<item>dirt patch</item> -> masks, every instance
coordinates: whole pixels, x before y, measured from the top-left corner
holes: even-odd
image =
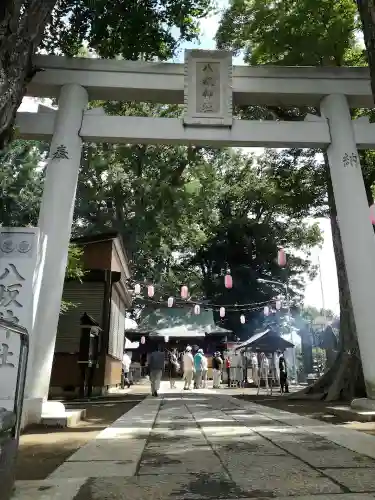
[[[57,428],[38,426],[33,426],[27,429],[21,437],[17,463],[16,480],[43,480],[78,449],[97,436],[97,434],[110,425],[122,415],[138,404],[144,398],[146,394],[130,394],[125,396],[117,397],[113,396],[90,402],[78,403],[66,403],[68,409],[86,409],[86,419],[75,428]]]
[[[289,400],[285,397],[279,395],[267,396],[240,395],[235,397],[239,399],[286,411],[333,424],[357,430],[368,434],[375,435],[375,422],[363,422],[349,421],[345,418],[334,415],[328,409],[333,406],[342,406],[349,405],[349,402],[342,401],[338,402],[313,401],[303,400]]]

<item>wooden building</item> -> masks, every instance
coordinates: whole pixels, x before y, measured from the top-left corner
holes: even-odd
[[[209,378],[211,358],[215,351],[223,351],[229,341],[234,339],[234,334],[229,330],[223,328],[215,324],[212,310],[208,309],[202,308],[200,314],[194,314],[193,308],[187,306],[182,308],[154,307],[145,307],[142,312],[138,327],[136,330],[127,330],[126,334],[128,338],[134,341],[140,341],[144,336],[144,343],[140,343],[139,349],[134,354],[134,360],[142,362],[146,359],[148,353],[154,349],[156,344],[162,345],[166,353],[175,347],[181,354],[184,351],[187,345],[191,345],[194,351],[201,347],[208,358],[209,368]]]
[[[63,300],[72,304],[68,311],[60,315],[50,387],[50,396],[78,396],[81,376],[80,353],[81,338],[83,334],[81,323],[82,316],[89,317],[91,323],[99,326],[99,350],[93,382],[93,394],[103,394],[110,388],[119,385],[121,381],[122,360],[125,338],[125,312],[131,305],[132,297],[126,285],[126,281],[130,276],[126,252],[121,237],[116,233],[110,233],[71,240],[83,249],[83,265],[86,272],[82,281],[66,280],[63,293]]]

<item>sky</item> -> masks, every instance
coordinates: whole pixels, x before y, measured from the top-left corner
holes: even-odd
[[[328,219],[319,219],[319,225],[323,235],[324,241],[321,247],[317,247],[312,250],[311,260],[315,265],[320,263],[321,275],[321,281],[319,275],[312,281],[307,281],[304,301],[305,305],[310,305],[320,309],[324,306],[326,309],[330,309],[338,314],[339,312],[339,301],[335,259],[334,255],[330,223]],[[214,37],[221,17],[220,10],[224,9],[228,4],[228,0],[217,0],[218,12],[208,17],[201,21],[200,26],[201,33],[199,42],[184,44],[175,60],[177,62],[183,62],[184,56],[183,50],[187,48],[215,49]],[[34,112],[38,109],[36,101],[30,98],[25,97],[19,111],[30,111]],[[234,65],[244,64],[240,56],[233,59]],[[254,149],[261,150],[261,148],[246,148],[254,153]]]

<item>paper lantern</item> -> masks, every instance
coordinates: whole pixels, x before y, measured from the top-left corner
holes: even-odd
[[[370,213],[370,220],[373,225],[375,225],[375,204],[373,204],[369,207]]]
[[[153,297],[155,292],[154,287],[153,285],[149,285],[148,288],[148,297],[152,298]]]
[[[225,288],[230,289],[233,287],[233,280],[231,275],[230,274],[226,274],[224,280]]]
[[[167,344],[169,341],[169,336],[164,336],[164,340]]]
[[[281,301],[279,300],[277,300],[275,304],[276,308],[276,310],[280,310],[281,308]]]
[[[223,307],[221,307],[219,311],[220,316],[221,318],[225,317],[225,308]]]
[[[267,306],[265,306],[264,309],[264,315],[267,316],[269,315],[270,311],[269,307]]]
[[[181,289],[181,298],[186,299],[188,298],[188,287],[186,286],[182,286]]]
[[[286,254],[283,248],[278,251],[277,262],[280,267],[285,267],[286,265]]]
[[[140,284],[135,284],[134,291],[136,295],[139,295],[141,292],[141,288]]]
[[[241,324],[245,324],[245,320],[246,322],[245,318],[245,317],[246,316],[242,315],[241,314],[240,319]]]
[[[173,307],[174,299],[173,297],[169,297],[167,303],[167,304],[169,308]]]
[[[144,336],[142,336],[140,340],[141,344],[145,344],[145,340],[146,340]]]
[[[194,309],[194,313],[197,315],[201,314],[200,313],[200,307],[199,305],[195,305]]]

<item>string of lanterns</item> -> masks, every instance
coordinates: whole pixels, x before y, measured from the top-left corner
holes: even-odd
[[[245,304],[230,304],[228,310],[225,305],[217,306],[213,305],[203,304],[203,309],[212,309],[216,310],[219,306],[219,313],[220,318],[224,318],[227,312],[239,311],[244,310],[244,306],[246,306],[245,310],[250,311],[260,310],[263,307],[265,317],[269,315],[271,311],[268,305],[264,305],[270,301],[262,301],[264,302]],[[286,267],[286,254],[284,249],[278,249],[277,262],[280,267]],[[233,279],[229,269],[224,277],[224,285],[226,289],[233,289]],[[181,299],[186,303],[189,299],[189,290],[187,285],[182,285],[180,291]],[[167,308],[177,307],[181,305],[177,301],[174,297],[170,296],[167,300]],[[153,299],[155,294],[155,289],[154,285],[150,284],[147,287],[147,296],[149,299]],[[199,315],[201,312],[201,304],[195,302],[193,310],[195,315]],[[141,285],[137,282],[134,286],[134,292],[137,297],[141,294]],[[281,299],[276,299],[275,306],[276,310],[280,310],[282,306]],[[241,324],[246,324],[246,318],[244,314],[240,314],[240,320]],[[159,301],[155,301],[161,304],[164,302]]]

